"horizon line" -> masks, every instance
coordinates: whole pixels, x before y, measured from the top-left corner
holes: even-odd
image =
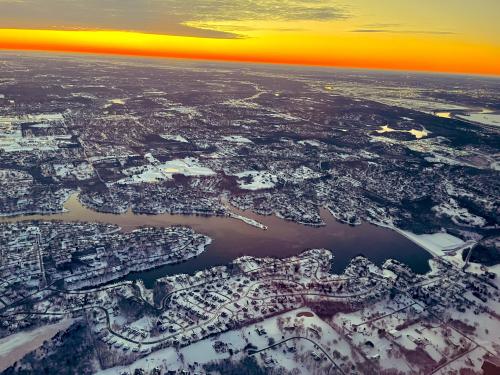
[[[140,59],[163,60],[169,60],[212,63],[239,64],[245,64],[249,65],[253,64],[289,67],[301,67],[327,69],[354,70],[363,71],[383,72],[425,74],[468,76],[474,76],[487,78],[500,79],[500,73],[486,73],[469,71],[429,69],[388,67],[382,67],[366,65],[332,64],[293,62],[276,61],[261,59],[216,58],[181,56],[126,52],[108,52],[61,49],[35,48],[31,49],[10,48],[0,47],[0,53],[39,54],[44,54],[56,56],[62,58],[66,56],[92,56],[99,57]]]

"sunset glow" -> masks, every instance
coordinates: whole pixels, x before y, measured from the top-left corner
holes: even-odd
[[[163,31],[164,27],[148,27],[149,23],[156,25],[159,21],[148,21],[144,15],[144,23],[129,31],[126,23],[128,15],[122,16],[121,24],[109,26],[105,21],[74,20],[74,25],[58,24],[47,16],[46,22],[33,22],[34,27],[27,27],[29,21],[19,22],[19,28],[12,18],[0,24],[12,26],[0,30],[0,49],[95,53],[145,56],[314,65],[369,68],[416,70],[494,74],[500,74],[500,47],[498,41],[499,32],[483,32],[478,20],[468,20],[462,18],[467,7],[460,1],[449,1],[448,13],[436,15],[440,6],[429,3],[419,12],[407,5],[399,5],[393,1],[385,1],[391,4],[382,12],[362,0],[357,0],[350,9],[342,2],[325,2],[324,12],[333,13],[324,17],[316,12],[319,2],[291,2],[290,9],[303,13],[287,18],[268,14],[247,16],[248,12],[240,14],[234,10],[229,14],[201,15],[180,13],[180,18],[170,21],[173,26]],[[399,14],[399,22],[391,24],[386,22],[386,18]],[[0,1],[0,10],[7,5],[14,7],[16,1]],[[298,3],[311,6],[296,10]],[[491,7],[498,8],[497,4],[491,1]]]

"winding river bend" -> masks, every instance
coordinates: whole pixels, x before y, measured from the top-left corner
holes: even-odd
[[[82,206],[76,195],[72,195],[65,204],[66,212],[56,214],[1,217],[0,222],[16,222],[30,220],[99,222],[118,225],[126,232],[142,226],[162,227],[172,225],[181,225],[188,226],[211,237],[213,241],[206,251],[198,257],[179,264],[169,265],[146,271],[129,274],[125,279],[129,280],[142,279],[148,288],[153,287],[156,279],[168,275],[180,273],[191,273],[218,265],[226,264],[243,255],[262,257],[268,256],[282,258],[294,255],[311,248],[326,248],[331,250],[335,256],[332,271],[341,273],[353,257],[362,254],[378,265],[390,258],[395,259],[408,265],[417,273],[428,272],[430,255],[422,248],[394,231],[366,223],[354,227],[339,222],[325,210],[321,210],[321,216],[327,225],[319,228],[307,226],[284,220],[274,216],[261,216],[248,211],[241,211],[235,208],[230,208],[233,212],[255,220],[267,226],[269,230],[263,230],[235,219],[224,217],[206,217],[202,216],[161,214],[157,215],[140,215],[129,212],[122,214],[108,214],[95,211]]]

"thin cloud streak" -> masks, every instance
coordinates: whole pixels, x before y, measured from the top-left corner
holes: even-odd
[[[405,34],[417,34],[438,35],[456,35],[456,33],[451,31],[437,31],[415,30],[402,30],[382,29],[355,29],[350,31],[350,32],[357,33],[382,33]]]

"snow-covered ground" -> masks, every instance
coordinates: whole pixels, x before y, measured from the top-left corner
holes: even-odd
[[[302,140],[297,142],[302,145],[307,145],[317,147],[318,147],[322,144],[318,141],[314,140]]]
[[[57,333],[66,329],[72,324],[73,319],[65,319],[57,323],[41,327],[27,332],[22,332],[11,335],[4,338],[0,339],[0,371],[4,370],[13,364],[18,360],[22,358],[28,353],[40,347],[45,341],[50,339],[56,335]]]
[[[454,250],[463,246],[466,244],[464,241],[457,237],[451,235],[447,233],[442,233],[426,234],[418,235],[408,231],[397,230],[409,239],[428,251],[432,254],[439,256],[445,255],[447,251]]]
[[[22,130],[17,118],[0,117],[0,150],[7,152],[31,151],[35,150],[42,151],[53,151],[58,149],[58,145],[68,141],[71,139],[71,135],[44,136],[25,138],[22,134]],[[37,118],[48,121],[53,121],[60,118],[56,115],[50,116],[48,120],[43,116],[37,114],[33,120],[28,116],[28,120],[33,121]]]
[[[464,120],[492,126],[500,126],[500,113],[496,113],[488,110],[484,110],[480,112],[473,112],[465,114],[457,114],[456,117]]]
[[[300,332],[300,336],[310,338],[326,347],[335,343],[335,350],[344,357],[350,354],[349,346],[336,331],[307,308],[301,308],[239,329],[223,333],[215,337],[205,339],[180,349],[169,348],[157,351],[135,362],[130,366],[123,366],[111,368],[97,373],[99,375],[120,375],[124,371],[131,373],[137,368],[147,369],[151,370],[156,367],[171,370],[184,370],[190,365],[200,370],[200,366],[214,361],[231,358],[233,360],[243,359],[249,353],[243,349],[250,344],[259,349],[263,349],[269,346],[270,339],[277,343],[283,340],[283,326],[292,327]],[[283,367],[289,374],[296,368],[303,374],[311,373],[311,367],[324,365],[331,366],[331,364],[324,362],[316,363],[309,354],[304,361],[297,361],[296,352],[321,352],[312,342],[298,338],[282,344],[278,350],[268,350],[254,356],[262,367]],[[325,341],[318,339],[316,332],[320,332]],[[293,337],[298,333],[289,333],[285,338]],[[231,357],[227,349],[231,349],[236,354]],[[218,343],[222,350],[216,350]]]
[[[109,326],[115,329],[98,338],[109,345],[109,351],[121,353],[136,362],[99,371],[101,375],[133,374],[140,368],[149,373],[153,370],[203,373],[205,364],[227,359],[236,362],[250,356],[266,371],[274,370],[294,374],[324,374],[335,367],[346,373],[393,373],[410,374],[439,372],[442,365],[448,370],[480,370],[486,352],[498,353],[499,331],[495,312],[500,308],[500,303],[495,287],[499,282],[486,272],[488,268],[474,269],[474,275],[462,269],[462,264],[450,267],[446,262],[459,256],[458,251],[446,253],[450,249],[469,245],[445,233],[419,236],[408,232],[402,232],[430,249],[443,252],[442,258],[432,258],[432,272],[424,276],[416,274],[397,262],[387,261],[381,269],[361,256],[355,259],[342,275],[333,275],[329,272],[333,254],[327,250],[315,248],[281,263],[273,258],[242,257],[234,261],[241,273],[233,273],[233,268],[217,267],[190,275],[174,275],[164,278],[156,290],[171,300],[161,315],[161,324],[172,325],[173,331],[147,337],[160,321],[155,315],[145,316],[132,322],[122,314],[110,313],[108,322],[101,310],[96,317],[95,333],[102,334]],[[120,292],[123,298],[135,295],[138,290],[123,282],[113,294]],[[98,289],[94,300],[109,300],[109,290]],[[138,282],[141,295],[151,302],[154,295]],[[202,314],[203,324],[192,316],[197,312]],[[211,307],[203,302],[209,300],[220,307]],[[228,320],[234,323],[218,331]],[[498,272],[498,267],[489,270]],[[211,333],[204,329],[204,323]]]
[[[71,163],[54,163],[53,165],[54,171],[56,176],[62,178],[74,177],[78,180],[84,180],[92,178],[94,174],[94,170],[92,166],[86,162],[81,163],[76,165],[76,166]]]
[[[268,228],[267,226],[262,224],[263,223],[258,222],[255,220],[238,214],[229,212],[229,216],[232,218],[243,221],[245,223],[264,230],[267,230]]]
[[[238,184],[241,189],[250,190],[254,190],[269,189],[274,187],[277,182],[277,176],[267,171],[245,171],[233,175],[239,178]]]
[[[280,176],[288,181],[295,183],[301,182],[310,179],[318,178],[321,177],[321,173],[312,170],[312,169],[305,166],[300,166],[302,167],[297,168],[291,173],[290,174],[286,173],[279,174]]]
[[[439,216],[446,216],[450,218],[455,224],[459,225],[463,225],[477,227],[482,227],[486,224],[486,220],[482,217],[475,215],[470,212],[465,208],[459,206],[459,205],[453,198],[449,198],[449,202],[444,202],[438,205],[433,207],[432,210]]]
[[[62,113],[43,113],[41,114],[29,114],[21,117],[21,118],[25,118],[30,121],[34,122],[43,121],[62,121],[64,118]]]
[[[230,142],[237,143],[244,143],[249,144],[253,143],[251,140],[242,136],[236,135],[229,135],[231,136],[226,136],[222,137],[222,139]]]
[[[165,173],[170,174],[171,177],[175,174],[181,174],[187,176],[208,176],[215,175],[214,171],[207,167],[200,165],[198,159],[193,157],[188,157],[183,159],[177,159],[168,161],[159,166],[159,167],[163,169]]]
[[[118,181],[119,184],[132,184],[145,182],[148,183],[172,179],[173,175],[178,174],[186,176],[211,176],[217,174],[213,170],[200,164],[198,159],[193,157],[187,157],[183,159],[176,159],[168,161],[164,163],[160,163],[149,154],[145,155],[145,157],[151,164],[139,167],[134,167],[124,170],[129,176]]]
[[[125,105],[126,103],[126,99],[114,98],[116,99],[111,99],[106,102],[108,103],[104,105],[104,108],[108,108],[112,106],[113,105]]]
[[[160,137],[167,140],[179,142],[184,143],[189,143],[189,141],[184,137],[180,135],[164,134],[160,134]]]
[[[200,115],[200,112],[194,107],[178,105],[177,106],[173,106],[166,109],[166,111],[171,111],[186,115],[190,118],[192,118],[196,117]]]

